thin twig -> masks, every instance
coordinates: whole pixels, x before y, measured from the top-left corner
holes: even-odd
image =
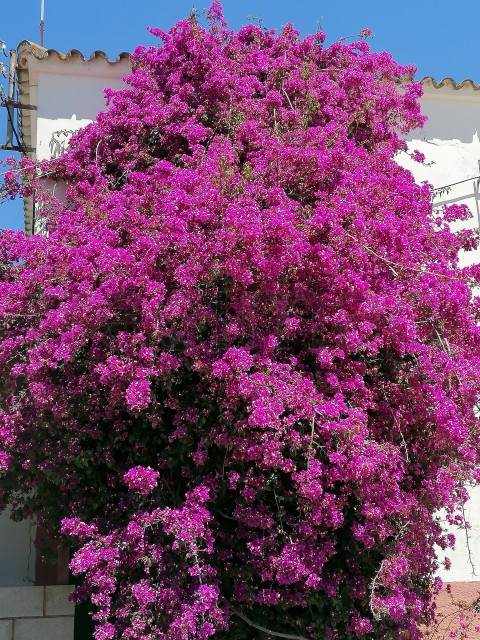
[[[393,267],[396,267],[400,269],[407,269],[419,273],[423,275],[433,275],[437,277],[440,277],[459,282],[461,282],[464,280],[450,276],[441,273],[430,271],[426,269],[418,268],[411,266],[397,263],[390,260],[381,255],[376,252],[370,247],[358,241],[358,238],[349,233],[345,231],[345,235],[351,238],[361,246],[369,253],[373,254],[378,258],[386,263],[395,275],[397,275]]]
[[[282,86],[282,91],[286,97],[290,107],[294,112],[296,110],[291,101],[283,85]]]
[[[242,613],[231,605],[230,605],[234,614],[245,622],[250,626],[266,634],[276,637],[283,638],[289,640],[309,640],[302,636],[287,634],[276,632],[255,623]]]
[[[468,531],[468,524],[466,520],[465,513],[464,504],[462,504],[461,507],[463,520],[465,524],[465,534],[468,557],[469,563],[472,569],[472,575],[477,577],[475,566],[473,562],[471,549],[470,544],[470,539]]]
[[[308,457],[309,463],[313,455],[313,443],[314,439],[315,423],[315,417],[313,417],[312,420],[311,430],[311,434],[309,448],[309,459]]]
[[[450,346],[446,338],[441,336],[435,326],[435,328],[434,329],[438,339],[443,351],[449,355],[451,357],[451,353]]]
[[[280,533],[281,533],[289,538],[290,542],[292,542],[291,537],[287,535],[284,529],[283,524],[283,519],[281,513],[279,501],[277,495],[275,488],[275,481],[276,477],[277,476],[273,475],[273,492],[275,500],[278,515],[280,523]]]
[[[405,454],[405,459],[408,464],[410,462],[407,444],[401,427],[399,422],[397,419],[395,412],[393,408],[390,404],[384,387],[382,390],[384,399],[389,406],[394,422],[398,430],[402,444]]]
[[[394,419],[399,429],[399,432],[402,443],[405,453],[405,458],[407,463],[409,463],[410,462],[409,457],[408,450],[405,438],[403,433],[400,427],[399,427],[395,416],[394,415]]]
[[[96,146],[95,153],[95,162],[97,165],[99,153],[99,148],[102,141],[103,143],[104,139],[102,138],[100,138]]]
[[[224,518],[231,521],[238,522],[238,519],[234,517],[228,515],[218,509],[215,509],[213,510]]]
[[[385,563],[385,558],[381,563],[379,568],[372,580],[370,587],[370,591],[369,604],[374,620],[380,620],[381,618],[380,612],[376,611],[374,608],[373,601],[375,597],[376,588],[376,584]]]

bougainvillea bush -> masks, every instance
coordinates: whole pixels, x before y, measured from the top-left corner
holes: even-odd
[[[45,196],[42,211],[49,235],[28,237],[7,230],[0,235],[1,495],[19,517],[33,515],[74,548],[71,571],[83,579],[74,600],[92,599],[97,640],[297,638],[308,639],[421,638],[420,626],[432,620],[431,597],[437,587],[435,547],[453,543],[438,524],[440,508],[458,523],[467,483],[475,482],[480,442],[476,406],[480,385],[478,309],[471,291],[477,280],[477,268],[459,269],[458,251],[476,248],[474,236],[449,231],[450,221],[468,215],[461,206],[432,214],[429,185],[419,186],[394,158],[406,149],[402,136],[423,122],[418,103],[419,85],[398,83],[412,69],[399,66],[388,53],[370,53],[365,40],[323,46],[323,33],[303,38],[289,25],[278,34],[252,25],[230,32],[215,2],[205,29],[194,18],[181,21],[167,33],[152,29],[162,44],[136,50],[127,89],[107,93],[111,108],[72,139],[70,150],[59,159],[43,164],[40,171],[68,183],[65,202]],[[6,175],[5,193],[39,193],[38,170],[25,159]]]

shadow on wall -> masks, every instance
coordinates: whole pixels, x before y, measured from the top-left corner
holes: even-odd
[[[5,510],[0,516],[0,538],[2,542],[0,549],[0,587],[20,587],[34,584],[36,556],[34,544],[36,526],[29,521],[13,522],[9,517],[9,513]]]
[[[51,158],[56,158],[62,155],[67,151],[70,137],[76,132],[72,129],[62,129],[64,130],[53,131],[49,144],[49,148],[51,153]]]
[[[407,136],[407,140],[432,140],[452,141],[457,140],[462,143],[468,144],[477,141],[480,127],[480,91],[466,97],[444,97],[440,96],[432,98],[426,93],[422,99],[422,113],[428,116],[428,120],[422,129],[415,129]]]

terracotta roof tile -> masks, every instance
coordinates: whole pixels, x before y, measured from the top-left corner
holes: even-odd
[[[115,60],[110,60],[106,53],[100,50],[95,50],[87,59],[82,52],[76,49],[72,49],[65,53],[60,52],[55,49],[48,49],[24,39],[17,47],[19,54],[26,51],[32,54],[36,59],[41,60],[50,57],[54,57],[61,61],[76,60],[87,62],[100,59],[105,61],[110,64],[115,64],[125,59],[130,60],[130,53],[126,52],[122,52],[116,56]]]
[[[18,50],[27,49],[38,59],[42,59],[53,56],[60,60],[66,61],[73,59],[89,62],[98,59],[102,59],[110,64],[114,64],[124,59],[130,59],[131,55],[127,52],[122,52],[116,56],[115,60],[110,60],[105,52],[100,50],[95,50],[87,59],[82,52],[76,49],[72,49],[65,53],[60,52],[55,49],[48,49],[24,39],[18,46]],[[465,88],[469,88],[479,92],[480,85],[469,79],[465,79],[459,82],[450,77],[446,77],[438,81],[431,76],[426,76],[418,81],[422,84],[430,84],[437,89],[448,87],[458,90]],[[411,76],[404,76],[403,82],[411,82],[415,79]]]
[[[476,84],[475,82],[470,79],[466,79],[460,82],[456,82],[453,78],[449,77],[444,78],[440,81],[436,81],[432,76],[426,76],[420,80],[420,83],[424,85],[431,84],[434,88],[439,89],[445,87],[451,88],[455,90],[459,90],[465,88],[471,89],[475,91],[480,91],[480,84]]]

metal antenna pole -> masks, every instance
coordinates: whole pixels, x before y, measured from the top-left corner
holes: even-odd
[[[40,46],[44,47],[44,0],[41,0],[40,22]]]

